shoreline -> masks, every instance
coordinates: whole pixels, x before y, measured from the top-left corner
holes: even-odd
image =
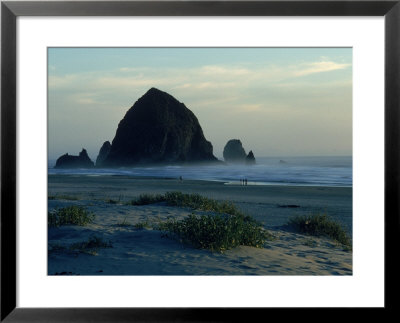
[[[222,182],[216,181],[190,180],[169,179],[134,177],[119,175],[89,176],[83,175],[48,175],[48,195],[61,194],[78,196],[85,196],[90,191],[91,198],[105,198],[117,200],[127,200],[136,198],[142,194],[163,194],[169,191],[180,191],[184,193],[197,193],[216,200],[226,200],[234,202],[242,211],[251,215],[268,227],[275,226],[280,226],[286,223],[290,216],[299,215],[308,215],[318,213],[326,213],[345,227],[348,233],[352,236],[352,188],[348,187],[291,186],[279,185],[266,186],[262,185],[226,185]],[[298,205],[298,208],[288,208],[278,207],[286,205]]]
[[[221,183],[225,185],[248,186],[258,186],[299,187],[334,188],[347,188],[351,189],[354,187],[351,185],[333,185],[297,183],[287,182],[289,183],[275,182],[264,182],[250,181],[245,185],[241,184],[240,181],[213,179],[202,179],[184,178],[183,181],[200,182]],[[88,174],[81,173],[71,174],[50,174],[49,172],[48,177],[52,176],[71,177],[81,176],[84,177],[117,177],[136,180],[180,180],[176,177],[168,177],[144,176],[117,174]]]
[[[95,222],[85,227],[69,226],[57,228],[49,228],[48,235],[49,246],[65,246],[82,241],[94,234],[112,242],[113,248],[99,249],[96,256],[82,253],[75,254],[53,251],[49,252],[48,274],[52,275],[59,274],[82,275],[348,275],[352,273],[352,251],[345,251],[329,239],[307,236],[285,230],[282,227],[291,216],[325,212],[346,227],[350,235],[352,230],[352,188],[268,186],[248,185],[225,185],[221,182],[193,180],[165,179],[121,176],[48,175],[48,210],[70,206],[83,206],[97,215]],[[180,219],[190,214],[193,210],[157,204],[138,206],[127,205],[127,201],[136,198],[141,194],[163,194],[168,191],[180,191],[184,193],[197,193],[219,201],[232,201],[239,209],[262,223],[277,239],[266,243],[264,248],[258,248],[241,246],[227,251],[221,254],[193,248],[162,236],[159,232],[150,225],[171,218]],[[147,223],[150,227],[139,228],[139,223]]]

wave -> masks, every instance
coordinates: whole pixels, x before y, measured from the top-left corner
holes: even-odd
[[[240,183],[240,180],[246,178],[249,185],[291,185],[296,186],[300,185],[311,186],[335,186],[352,187],[352,157],[288,157],[286,158],[261,158],[257,159],[257,164],[252,166],[240,165],[229,165],[179,166],[175,165],[165,166],[139,167],[124,168],[86,169],[55,169],[49,165],[48,174],[57,174],[94,175],[98,176],[105,175],[114,175],[140,177],[171,178],[181,178],[186,179],[220,181],[230,184],[235,183]]]

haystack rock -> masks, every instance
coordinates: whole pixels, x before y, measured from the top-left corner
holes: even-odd
[[[251,150],[247,156],[246,155],[245,161],[247,165],[252,165],[256,164],[256,161],[254,155],[252,151]]]
[[[69,155],[67,153],[58,158],[56,162],[55,168],[93,168],[94,164],[90,159],[85,149],[81,149],[83,150],[79,153],[79,156]]]
[[[232,139],[227,142],[227,143],[224,148],[223,153],[224,160],[229,163],[244,163],[246,157],[246,153],[244,149],[240,140],[238,139]]]
[[[213,148],[211,143],[205,139],[202,129],[195,115],[183,104],[167,93],[151,87],[129,110],[119,124],[109,152],[102,165],[112,167],[127,166],[141,164],[168,163],[180,164],[189,163],[220,162],[213,154]]]
[[[100,149],[98,156],[96,160],[96,167],[101,167],[104,161],[108,155],[111,149],[111,143],[108,141],[105,141]]]

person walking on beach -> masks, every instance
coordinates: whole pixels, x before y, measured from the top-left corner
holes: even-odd
[[[247,187],[247,178],[245,178],[245,184]]]

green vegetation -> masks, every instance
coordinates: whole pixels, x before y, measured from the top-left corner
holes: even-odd
[[[48,226],[53,227],[58,227],[64,225],[75,225],[84,226],[88,224],[93,222],[95,215],[91,212],[87,211],[86,208],[79,206],[69,206],[60,209],[56,209],[53,211],[48,213]]]
[[[297,216],[290,219],[288,225],[294,228],[297,232],[303,233],[314,236],[323,236],[331,238],[345,246],[347,248],[351,250],[352,243],[351,239],[347,234],[340,224],[334,221],[325,214],[316,214],[318,215],[302,216]]]
[[[100,237],[92,235],[85,241],[74,243],[70,245],[53,244],[49,244],[49,248],[48,251],[49,255],[54,254],[61,253],[65,253],[75,255],[81,253],[93,255],[97,255],[98,249],[103,248],[112,248],[112,245],[110,241],[105,241]]]
[[[195,209],[206,211],[212,211],[218,213],[223,213],[233,215],[243,215],[236,207],[232,202],[222,201],[224,202],[219,202],[215,200],[204,197],[198,194],[184,194],[180,192],[167,192],[165,195],[165,200],[169,206],[188,207]]]
[[[158,203],[162,202],[166,202],[168,206],[187,207],[194,209],[205,211],[210,211],[214,212],[241,216],[245,217],[249,221],[251,221],[251,217],[243,215],[232,202],[225,201],[221,202],[202,196],[198,194],[186,194],[179,192],[166,192],[165,195],[157,194],[144,194],[140,195],[138,199],[132,201],[128,204],[135,205],[144,205]]]
[[[157,229],[163,232],[168,237],[175,238],[184,243],[191,243],[195,248],[207,249],[213,251],[224,251],[242,245],[258,247],[262,247],[267,239],[273,238],[262,226],[263,225],[251,217],[241,213],[233,203],[229,202],[219,202],[215,200],[204,197],[198,194],[184,194],[180,192],[168,192],[164,195],[142,195],[131,203],[133,205],[141,205],[154,203],[165,202],[169,206],[188,207],[194,209],[204,211],[210,211],[216,214],[200,215],[192,214],[183,220],[179,220],[170,219],[165,222],[159,223]],[[144,227],[147,223],[139,223],[134,226],[140,228]]]
[[[81,253],[91,254],[92,255],[96,255],[99,248],[112,248],[112,245],[110,241],[106,241],[101,238],[102,237],[94,236],[90,236],[88,240],[86,241],[78,242],[73,244],[68,248],[72,251],[77,251]]]
[[[165,197],[163,195],[157,194],[141,194],[138,199],[133,200],[128,203],[130,205],[134,205],[138,206],[141,205],[145,205],[157,203],[165,201]]]
[[[172,220],[160,224],[159,230],[170,233],[180,241],[184,243],[191,243],[195,248],[206,249],[213,251],[224,251],[241,245],[257,247],[261,248],[270,236],[262,227],[254,221],[248,221],[242,216],[229,215],[225,214],[207,215],[198,216],[193,213],[186,218],[180,221]]]

